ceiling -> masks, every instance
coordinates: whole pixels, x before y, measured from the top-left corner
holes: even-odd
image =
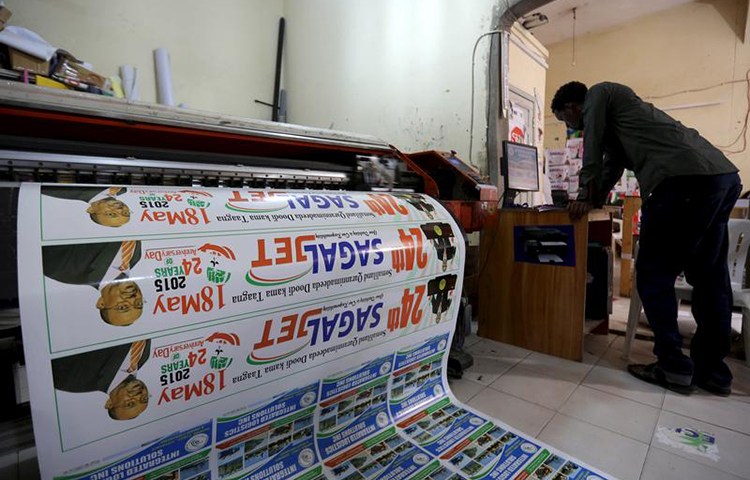
[[[683,4],[690,3],[695,0],[556,0],[534,11],[544,13],[549,19],[549,23],[532,29],[532,34],[546,46],[573,37],[573,9],[576,8],[576,22],[575,35],[577,36],[610,28],[630,21],[636,18],[672,8]]]

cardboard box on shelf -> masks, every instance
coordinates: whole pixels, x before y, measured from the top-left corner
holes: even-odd
[[[570,159],[568,164],[571,175],[578,175],[578,172],[581,170],[582,166],[582,159],[578,158],[574,158],[576,159]]]
[[[579,179],[578,175],[572,175],[567,179],[569,180],[568,191],[571,196],[577,196],[578,193],[580,188],[579,183]]]
[[[550,166],[547,173],[551,183],[557,184],[568,181],[569,174],[569,170],[567,166],[563,165],[561,166]]]
[[[0,30],[2,30],[6,25],[8,21],[12,14],[12,12],[6,7],[2,5],[0,5]]]
[[[58,63],[53,73],[53,77],[78,83],[82,83],[94,86],[103,90],[111,90],[111,85],[108,79],[86,68],[81,64],[73,60],[71,57],[64,56]]]
[[[583,138],[569,138],[566,142],[566,156],[568,160],[576,158],[582,158],[583,148]]]
[[[546,149],[545,152],[545,157],[547,160],[547,165],[552,166],[565,165],[565,149]]]
[[[10,47],[8,47],[10,61],[12,69],[20,71],[28,70],[31,73],[48,76],[49,74],[50,66],[49,62],[43,60]]]

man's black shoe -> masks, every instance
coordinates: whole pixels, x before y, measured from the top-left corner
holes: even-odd
[[[695,384],[698,387],[708,392],[719,396],[726,397],[730,396],[731,392],[731,385],[721,385],[710,379],[696,379]]]
[[[670,390],[684,395],[688,395],[696,391],[696,386],[692,385],[692,375],[676,374],[670,372],[666,372],[655,363],[646,365],[640,364],[632,364],[627,367],[629,373],[641,380],[664,387]]]

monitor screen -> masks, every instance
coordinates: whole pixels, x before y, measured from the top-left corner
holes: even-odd
[[[503,141],[503,161],[506,189],[521,191],[539,191],[538,159],[537,147],[507,141]]]

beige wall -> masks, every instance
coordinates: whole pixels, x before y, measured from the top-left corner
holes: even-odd
[[[254,99],[272,101],[278,21],[283,14],[283,0],[218,0],[210,2],[195,0],[138,0],[116,1],[72,0],[4,0],[13,13],[10,24],[32,29],[57,47],[66,49],[78,57],[93,64],[97,72],[107,76],[116,75],[120,64],[132,64],[138,68],[140,100],[152,102],[156,100],[152,49],[166,47],[171,57],[174,95],[176,103],[184,103],[193,108],[270,120],[271,109],[254,103]]]
[[[735,32],[745,32],[742,0],[705,0],[639,19],[614,29],[576,38],[575,65],[572,65],[572,41],[565,41],[549,46],[550,66],[547,77],[547,98],[545,103],[546,129],[545,148],[559,148],[564,142],[564,126],[550,114],[549,105],[558,87],[570,80],[579,80],[589,85],[602,81],[616,81],[630,86],[643,98],[651,102],[688,126],[695,128],[706,138],[717,146],[730,144],[740,134],[748,107],[746,94],[748,86],[743,80],[750,66],[750,43],[743,43]],[[750,147],[742,153],[727,155],[740,169],[746,189],[750,187]],[[742,81],[693,93],[678,93],[688,90],[714,86],[733,80]],[[741,141],[728,150],[741,150]]]
[[[494,16],[507,5],[505,0],[476,0],[468,3],[449,0],[220,0],[205,3],[197,0],[137,0],[104,2],[93,0],[4,0],[14,13],[10,23],[36,31],[50,42],[93,64],[95,71],[108,76],[117,74],[119,64],[134,64],[139,70],[140,100],[151,102],[156,100],[152,49],[165,46],[171,53],[175,100],[192,108],[270,120],[270,108],[254,103],[253,99],[272,101],[278,18],[284,16],[287,22],[283,86],[288,92],[289,122],[378,135],[406,152],[426,149],[457,150],[461,158],[469,160],[472,49],[478,37],[491,29]],[[487,173],[486,136],[487,87],[490,38],[485,36],[478,45],[475,70],[473,164]],[[543,100],[545,80],[535,74],[541,68],[513,45],[511,83]],[[521,36],[523,42],[546,55],[537,41]]]
[[[545,99],[548,51],[527,31],[515,24],[512,28],[509,55],[508,83],[511,88],[521,91],[526,96],[532,99],[534,107],[533,114],[533,143],[539,148],[539,179],[543,179],[543,164],[544,134],[545,125],[544,118],[545,111],[544,107]],[[522,194],[517,199],[518,203],[541,204],[546,203],[543,192],[534,194],[530,193]],[[543,182],[539,184],[544,189]]]
[[[471,54],[476,39],[491,28],[493,10],[499,2],[495,0],[475,0],[467,2],[447,0],[285,0],[285,8],[288,30],[287,68],[285,80],[289,95],[289,120],[295,123],[371,134],[381,137],[405,152],[433,149],[456,150],[461,158],[468,161],[471,89]],[[483,38],[477,50],[476,63],[474,134],[472,162],[486,173],[486,114],[487,69],[490,38]]]

